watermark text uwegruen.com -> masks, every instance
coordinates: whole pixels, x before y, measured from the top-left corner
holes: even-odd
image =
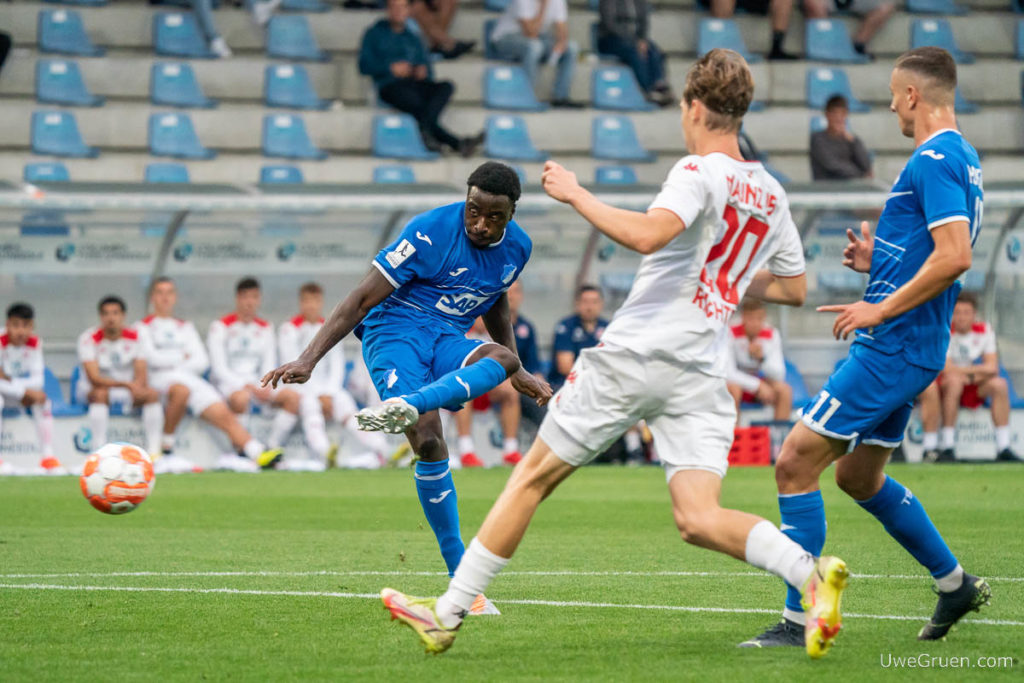
[[[880,666],[884,668],[905,669],[1006,669],[1013,668],[1018,662],[1017,658],[1012,656],[957,656],[923,653],[912,655],[896,655],[892,653],[880,653]]]

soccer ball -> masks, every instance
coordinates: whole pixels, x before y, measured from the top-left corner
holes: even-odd
[[[83,494],[94,508],[108,514],[122,514],[134,510],[151,492],[155,483],[155,476],[151,457],[141,448],[128,443],[116,442],[104,445],[89,456],[85,463],[80,483]]]

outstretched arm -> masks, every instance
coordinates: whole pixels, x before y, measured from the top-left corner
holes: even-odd
[[[755,274],[747,290],[747,294],[766,302],[794,306],[801,306],[806,298],[807,286],[805,274],[789,277],[778,276],[763,268]]]
[[[343,301],[339,303],[325,323],[296,360],[287,363],[266,374],[261,381],[262,386],[271,385],[276,388],[278,383],[303,383],[307,381],[314,367],[325,354],[353,330],[375,306],[391,295],[395,288],[381,273],[376,267],[372,267],[356,288]]]
[[[486,328],[493,341],[505,347],[518,356],[515,338],[511,323],[511,316],[507,298],[507,294],[502,294],[490,309],[482,317]],[[542,406],[551,397],[552,393],[550,386],[544,381],[539,379],[529,372],[520,364],[519,370],[510,377],[513,387],[519,392],[536,400]]]

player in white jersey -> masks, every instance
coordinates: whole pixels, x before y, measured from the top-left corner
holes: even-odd
[[[712,49],[690,69],[680,106],[686,147],[693,153],[678,162],[646,213],[622,210],[603,203],[578,185],[574,174],[549,161],[541,179],[547,194],[572,206],[581,216],[614,241],[645,255],[628,298],[610,324],[597,347],[582,351],[560,392],[552,400],[536,441],[515,471],[463,557],[445,594],[436,600],[411,598],[386,587],[380,595],[392,615],[416,630],[430,652],[447,650],[473,600],[504,567],[519,543],[538,505],[575,469],[588,462],[638,420],[646,420],[666,470],[675,520],[684,541],[719,551],[772,572],[803,591],[808,608],[807,651],[812,657],[824,654],[839,629],[839,596],[847,581],[846,563],[835,557],[814,558],[767,520],[718,505],[735,423],[735,407],[724,380],[728,359],[728,319],[744,293],[776,304],[801,305],[807,292],[802,247],[782,188],[758,162],[742,161],[736,136],[753,94],[753,80],[744,58],[731,50]]]
[[[358,439],[372,454],[371,461],[379,465],[387,455],[388,445],[381,433],[360,431],[354,416],[358,409],[354,398],[343,387],[345,376],[345,356],[341,344],[333,347],[317,365],[307,383],[293,386],[300,395],[300,415],[307,444],[322,464],[332,462],[338,448],[329,443],[325,429],[325,418],[341,425]],[[300,287],[298,296],[299,314],[279,327],[278,336],[279,354],[281,358],[297,358],[323,325],[323,288],[316,282],[307,282]]]
[[[223,454],[217,461],[217,468],[244,471],[258,471],[262,463],[270,464],[281,455],[280,449],[269,449],[243,427],[214,387],[201,376],[210,367],[206,349],[194,325],[190,322],[173,317],[178,295],[175,284],[170,277],[159,277],[152,283],[150,291],[151,314],[136,324],[135,329],[139,331],[149,369],[149,382],[165,399],[165,416],[162,440],[163,456],[153,464],[157,472],[188,472],[194,469],[193,464],[175,452],[175,436],[177,428],[188,410],[224,433],[238,454]]]
[[[778,331],[766,322],[766,313],[762,301],[752,298],[745,298],[740,305],[741,323],[730,327],[730,343],[731,363],[727,378],[727,386],[736,403],[738,409],[742,402],[757,402],[773,407],[775,420],[788,420],[792,410],[793,390],[786,381],[786,369],[781,337]]]
[[[155,457],[159,457],[161,446],[161,435],[164,419],[159,393],[147,383],[147,366],[138,331],[124,327],[126,304],[119,296],[107,296],[98,303],[100,324],[87,329],[78,338],[77,351],[83,372],[75,389],[77,402],[87,403],[93,449],[106,444],[110,409],[110,404],[118,404],[125,408],[140,407],[148,451]]]
[[[34,310],[29,304],[16,303],[7,308],[5,329],[0,329],[0,412],[5,405],[20,406],[28,409],[36,426],[41,457],[40,467],[48,474],[68,474],[66,470],[55,456],[53,446],[53,420],[51,403],[44,390],[45,370],[41,339],[34,334]],[[0,427],[2,427],[2,411],[0,413]]]
[[[210,323],[207,341],[210,358],[211,380],[236,415],[247,415],[253,402],[276,409],[267,443],[271,449],[279,449],[298,421],[300,398],[297,392],[289,388],[260,387],[261,378],[276,367],[276,342],[272,326],[257,315],[261,304],[260,285],[256,279],[247,277],[238,281],[235,290],[235,311]],[[280,460],[280,455],[273,464]]]

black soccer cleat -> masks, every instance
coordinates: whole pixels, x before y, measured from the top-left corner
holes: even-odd
[[[918,640],[939,640],[945,637],[953,625],[969,612],[974,611],[979,611],[981,607],[988,604],[991,596],[991,589],[985,580],[975,576],[964,573],[961,587],[951,592],[941,592],[934,588],[939,597],[934,614],[929,623],[922,628],[918,635]]]
[[[784,618],[758,636],[740,643],[737,647],[744,648],[793,647],[805,648],[805,626],[788,619]]]
[[[998,452],[996,460],[1002,462],[1024,462],[1024,459],[1009,448],[1006,448]]]

